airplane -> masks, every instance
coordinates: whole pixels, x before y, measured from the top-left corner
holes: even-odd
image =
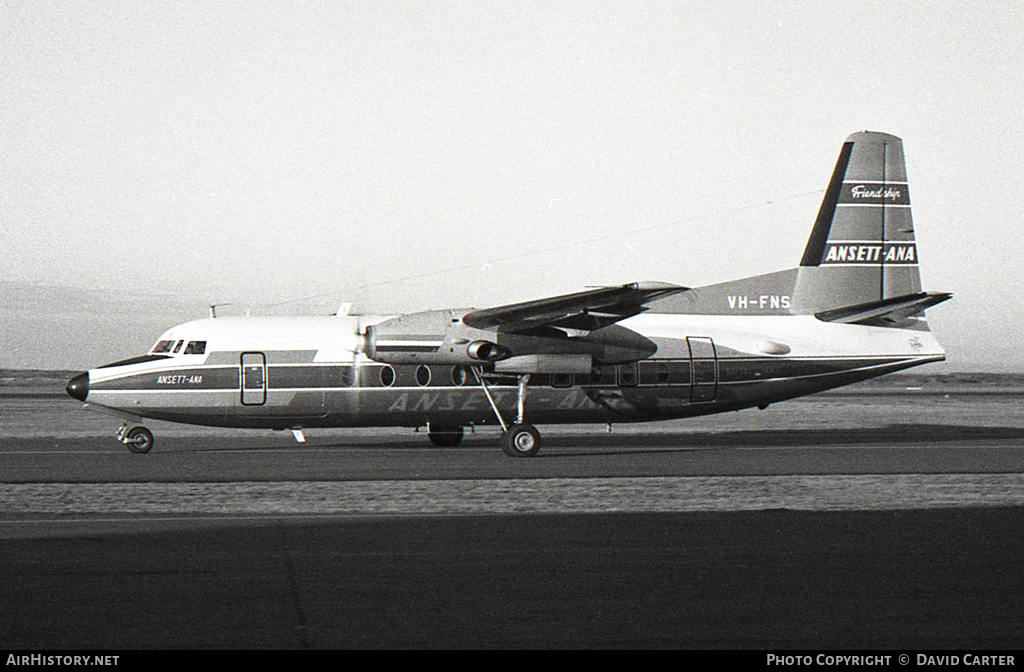
[[[616,423],[665,420],[756,408],[944,359],[946,354],[929,329],[924,311],[952,297],[951,293],[922,292],[902,140],[889,134],[865,131],[852,134],[844,141],[801,260],[796,268],[695,288],[650,281],[605,287],[484,309],[433,310],[401,315],[350,315],[294,317],[216,317],[187,322],[164,332],[147,354],[92,369],[71,378],[65,390],[74,398],[123,419],[116,436],[133,453],[147,453],[155,443],[152,432],[140,423],[145,418],[207,426],[291,430],[297,442],[305,441],[304,430],[331,427],[426,427],[430,443],[441,448],[460,445],[466,428],[500,424],[502,451],[513,457],[535,457],[542,443],[535,424]]]

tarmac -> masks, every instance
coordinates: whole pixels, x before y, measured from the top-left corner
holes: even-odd
[[[493,430],[471,434],[460,448],[431,448],[424,435],[396,429],[307,432],[307,444],[294,444],[290,434],[187,428],[153,422],[158,441],[150,455],[131,455],[111,437],[117,422],[85,413],[69,398],[0,396],[0,648],[12,650],[459,648],[649,648],[943,650],[1017,649],[1024,640],[1024,421],[1019,394],[906,393],[823,395],[753,411],[654,425],[541,428],[545,444],[537,458],[519,461],[502,455]]]

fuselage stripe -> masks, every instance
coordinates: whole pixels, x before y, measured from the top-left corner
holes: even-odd
[[[919,360],[923,362],[936,360],[934,356],[917,357],[901,355],[848,357],[722,358],[717,360],[717,382],[723,385],[732,385],[784,380],[799,380],[864,370]],[[456,390],[476,387],[472,385],[435,385],[423,386],[401,385],[386,387],[375,385],[332,385],[322,380],[320,385],[295,384],[283,386],[266,385],[268,392],[284,392],[393,390]],[[206,387],[143,387],[124,389],[103,388],[112,380],[96,381],[92,392],[100,394],[202,393],[228,392],[238,395],[241,383],[236,375],[232,383]],[[617,385],[612,375],[607,383],[582,382],[577,379],[572,386],[577,387],[617,389],[632,389],[635,385]],[[165,384],[170,385],[188,384],[188,380],[202,377],[202,367],[190,367],[189,374],[165,375],[164,378],[183,379]],[[689,379],[663,383],[650,383],[641,381],[639,387],[646,389],[662,387],[688,387],[694,383]],[[673,363],[689,365],[690,359],[674,360],[644,360],[653,363]],[[268,384],[273,382],[273,367],[268,367]],[[827,367],[827,370],[803,372],[807,368]],[[140,376],[153,376],[156,372],[148,371],[134,375]],[[321,370],[354,368],[319,366]],[[534,389],[541,389],[554,386],[543,382]],[[376,382],[376,378],[368,372],[369,380]],[[790,368],[792,373],[778,373]],[[237,368],[231,367],[232,374],[237,373]],[[556,389],[571,387],[559,385]],[[226,367],[210,367],[222,370]]]

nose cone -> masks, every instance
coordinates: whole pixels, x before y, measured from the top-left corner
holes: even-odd
[[[80,401],[85,402],[89,392],[89,375],[87,371],[78,375],[70,379],[66,387],[67,394]]]

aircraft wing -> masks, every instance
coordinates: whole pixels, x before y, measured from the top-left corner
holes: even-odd
[[[552,327],[584,331],[592,331],[646,311],[647,304],[654,300],[685,291],[690,288],[659,282],[640,282],[614,287],[607,287],[497,307],[473,311],[463,316],[463,322],[468,326],[479,329],[493,329],[504,332],[523,332],[539,327]]]

